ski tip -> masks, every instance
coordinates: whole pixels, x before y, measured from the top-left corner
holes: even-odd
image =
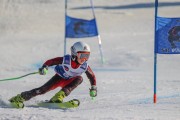
[[[78,107],[80,105],[80,101],[77,99],[73,99],[73,101],[72,99],[73,103],[77,105]]]

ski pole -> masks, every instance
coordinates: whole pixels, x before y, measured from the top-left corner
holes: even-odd
[[[91,97],[91,100],[94,101],[95,101],[95,97]]]
[[[25,77],[29,75],[31,75],[39,73],[40,72],[31,72],[33,73],[29,73],[22,76],[12,78],[2,79],[1,78],[0,83],[2,81],[6,81],[15,80]]]

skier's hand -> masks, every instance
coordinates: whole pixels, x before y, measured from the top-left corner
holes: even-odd
[[[48,71],[48,66],[44,65],[40,68],[39,69],[39,74],[42,75],[46,75]]]
[[[96,97],[97,95],[97,87],[94,85],[92,85],[90,91],[90,96],[92,97]]]

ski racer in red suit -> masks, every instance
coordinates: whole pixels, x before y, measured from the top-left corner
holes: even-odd
[[[35,96],[43,94],[58,87],[59,87],[63,88],[58,92],[51,98],[49,102],[56,103],[62,103],[64,98],[68,96],[76,87],[82,83],[83,79],[81,75],[81,74],[85,72],[90,81],[91,87],[90,92],[90,96],[92,97],[96,97],[97,95],[96,79],[94,74],[90,67],[87,63],[88,60],[90,55],[90,48],[86,43],[80,42],[76,42],[71,48],[71,55],[66,55],[62,57],[59,57],[51,59],[46,61],[40,69],[39,67],[39,73],[44,76],[47,72],[49,66],[51,66],[56,65],[54,71],[55,69],[56,74],[46,83],[42,86],[38,88],[32,89],[33,90],[23,92],[14,97],[12,97],[9,101],[14,104],[20,108],[23,108],[24,106],[23,102],[28,100]]]

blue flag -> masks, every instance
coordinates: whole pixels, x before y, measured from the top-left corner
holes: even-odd
[[[65,34],[67,38],[79,38],[88,37],[97,36],[98,34],[97,30],[96,21],[95,19],[89,20],[80,19],[74,18],[67,16],[66,17],[66,32]]]
[[[155,45],[156,51],[154,52],[161,54],[180,54],[180,18],[171,18],[157,17],[156,20],[157,20],[156,27],[156,32]]]

